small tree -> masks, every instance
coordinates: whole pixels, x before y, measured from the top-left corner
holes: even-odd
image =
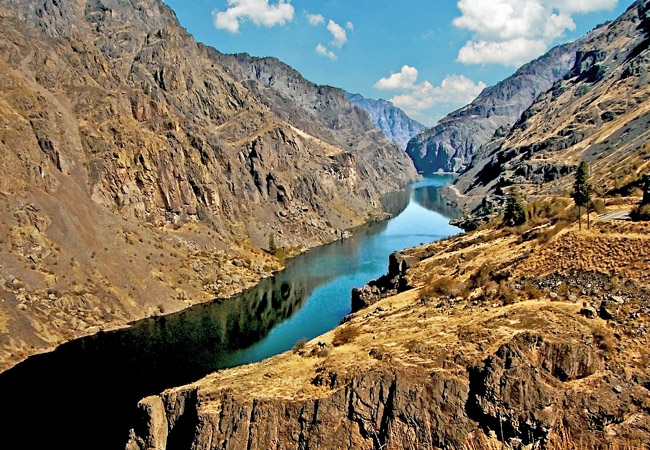
[[[650,221],[650,175],[644,175],[642,179],[643,197],[640,203],[632,210],[631,215],[632,220],[637,221]]]
[[[513,188],[509,196],[508,196],[504,213],[504,223],[508,226],[512,227],[522,225],[527,222],[527,211],[521,196],[520,192],[517,188]]]
[[[578,168],[576,172],[574,186],[574,191],[572,197],[578,207],[579,219],[579,227],[581,231],[581,209],[583,206],[587,208],[587,222],[588,230],[590,227],[589,212],[589,208],[591,192],[591,187],[589,183],[589,166],[587,162],[583,161]]]
[[[275,243],[274,234],[275,233],[270,233],[269,236],[269,242],[268,246],[269,248],[269,252],[274,255],[277,253],[277,247]]]

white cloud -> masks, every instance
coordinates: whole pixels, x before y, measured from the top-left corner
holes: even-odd
[[[475,83],[470,79],[462,75],[448,75],[442,82],[440,86],[433,87],[428,81],[415,85],[411,91],[406,93],[394,96],[389,100],[395,105],[408,111],[422,111],[430,109],[437,105],[449,105],[452,107],[462,106],[472,102],[487,86],[482,82]]]
[[[324,23],[324,17],[320,14],[311,14],[307,13],[306,15],[308,20],[308,23],[313,26],[319,25]]]
[[[482,82],[475,83],[464,75],[449,75],[441,82],[440,86],[433,86],[428,80],[417,84],[418,72],[416,68],[405,65],[400,71],[378,81],[374,87],[378,89],[401,91],[398,95],[393,96],[390,101],[397,106],[404,109],[409,114],[420,117],[424,116],[421,112],[440,105],[446,105],[452,107],[459,107],[471,102],[487,86]]]
[[[400,72],[391,74],[388,78],[381,78],[374,86],[375,88],[385,90],[400,90],[413,89],[418,77],[418,72],[416,68],[404,65]]]
[[[550,1],[550,5],[564,12],[573,13],[586,13],[604,10],[612,10],[617,6],[618,0],[572,0],[568,1],[558,0]]]
[[[354,30],[354,26],[353,23],[348,21],[346,24],[346,28],[349,30],[353,31]]]
[[[568,30],[573,31],[576,27],[572,14],[598,11],[615,7],[618,0],[458,0],[458,7],[462,14],[452,22],[456,27],[471,30],[474,34],[473,38],[460,50],[458,60],[467,64],[499,63],[508,66],[517,66],[542,54],[554,40],[562,36]]]
[[[271,27],[277,25],[283,25],[293,20],[294,14],[294,9],[289,0],[278,0],[278,3],[273,5],[269,4],[269,0],[227,0],[228,7],[226,11],[213,10],[213,14],[214,26],[218,29],[223,29],[233,33],[237,33],[241,22],[249,20],[258,26],[262,26]]]
[[[338,58],[337,57],[333,52],[329,50],[324,46],[320,43],[316,46],[315,51],[316,53],[321,55],[327,57],[332,60],[336,60]]]
[[[458,56],[458,61],[467,64],[489,64],[493,63],[502,65],[518,67],[533,59],[537,56],[542,54],[546,51],[547,47],[546,43],[542,40],[531,40],[523,38],[519,38],[510,40],[498,42],[480,41],[468,41],[463,48],[460,49]]]
[[[329,43],[332,45],[341,48],[347,41],[347,37],[345,29],[332,20],[330,19],[326,29],[332,34],[333,40]]]

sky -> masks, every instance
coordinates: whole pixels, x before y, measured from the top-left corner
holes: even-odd
[[[313,82],[335,86],[366,97],[387,99],[429,127],[450,112],[472,101],[486,86],[490,86],[512,74],[521,65],[540,56],[553,46],[579,38],[597,25],[617,17],[631,4],[633,0],[163,0],[176,12],[181,24],[200,41],[226,53],[246,52],[255,56],[273,56],[292,66]]]

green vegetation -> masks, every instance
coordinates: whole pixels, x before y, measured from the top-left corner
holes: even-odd
[[[508,197],[504,214],[503,220],[506,225],[510,227],[520,226],[527,222],[529,215],[520,192],[517,188],[513,188],[513,189]]]
[[[632,220],[639,221],[650,221],[650,175],[645,175],[643,178],[644,190],[643,197],[641,201],[637,207],[632,211],[631,216]]]
[[[650,221],[650,204],[641,205],[640,203],[632,212],[631,215],[632,220],[637,221]]]
[[[589,209],[591,193],[591,187],[589,181],[589,164],[585,161],[583,161],[578,168],[576,172],[574,186],[574,190],[572,197],[578,207],[578,215],[579,229],[582,229],[581,214],[582,214],[581,207],[587,207],[587,227],[590,228],[589,213]]]
[[[280,262],[283,266],[287,257],[287,251],[281,247],[277,247],[275,241],[275,237],[274,233],[270,233],[269,236],[268,253],[276,257]]]

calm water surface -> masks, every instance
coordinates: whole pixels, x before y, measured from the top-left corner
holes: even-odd
[[[454,180],[450,175],[424,179],[405,191],[393,194],[384,199],[386,209],[397,214],[393,219],[364,227],[356,232],[352,238],[316,249],[291,261],[284,272],[278,276],[295,284],[305,286],[306,290],[301,308],[288,318],[274,327],[265,338],[250,347],[228,355],[222,359],[223,366],[233,366],[258,361],[290,349],[301,337],[309,340],[336,327],[344,316],[350,312],[351,290],[356,287],[361,287],[387,272],[389,255],[396,251],[436,241],[462,231],[456,227],[449,225],[449,219],[455,217],[455,212],[445,207],[437,188]]]
[[[6,414],[3,420],[3,443],[18,439],[22,448],[110,449],[123,448],[138,400],[166,389],[194,381],[215,370],[261,360],[289,349],[301,338],[311,339],[335,327],[350,310],[351,290],[383,275],[387,270],[389,255],[396,251],[441,239],[461,231],[447,223],[456,214],[440,199],[438,187],[453,180],[449,175],[425,179],[408,189],[385,197],[383,206],[395,217],[355,230],[353,238],[314,249],[291,260],[283,272],[232,298],[195,306],[176,314],[139,321],[126,329],[102,333],[67,343],[50,353],[33,356],[0,376],[0,394]]]

